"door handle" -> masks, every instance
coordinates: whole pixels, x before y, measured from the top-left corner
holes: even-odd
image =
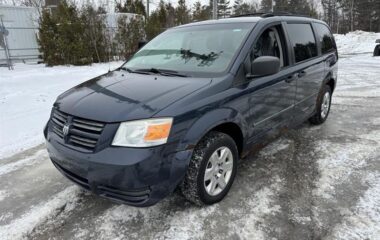
[[[291,76],[288,76],[285,80],[286,83],[290,83],[294,81],[295,79],[294,75],[289,75]]]
[[[297,76],[298,76],[298,78],[304,77],[306,74],[306,72],[304,71],[300,71],[302,72],[299,72]]]

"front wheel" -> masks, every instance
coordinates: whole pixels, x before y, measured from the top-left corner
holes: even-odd
[[[324,123],[326,120],[329,114],[331,105],[332,91],[330,87],[331,86],[325,85],[322,89],[317,99],[316,108],[316,110],[315,114],[308,120],[313,124],[318,125]]]
[[[205,136],[195,148],[184,180],[180,187],[182,192],[186,199],[198,205],[209,205],[220,201],[225,197],[232,185],[236,174],[238,154],[237,146],[234,141],[229,135],[219,132],[210,132]]]

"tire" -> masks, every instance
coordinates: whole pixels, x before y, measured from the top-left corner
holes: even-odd
[[[200,206],[205,205],[210,205],[221,201],[226,195],[231,187],[235,177],[237,169],[238,150],[235,142],[229,135],[219,132],[212,131],[207,134],[198,144],[195,148],[184,179],[180,187],[181,190],[186,199]],[[225,182],[225,187],[223,188],[223,184],[219,185],[219,181]],[[226,158],[221,157],[222,153],[226,154]],[[208,176],[209,180],[205,177],[207,170]],[[221,161],[223,163],[219,165]]]
[[[380,56],[380,44],[376,46],[374,50],[373,56]]]
[[[310,118],[309,119],[310,123],[317,125],[321,124],[325,122],[329,114],[331,105],[332,91],[330,86],[326,85],[324,85],[319,94],[317,99],[316,108],[315,114]]]

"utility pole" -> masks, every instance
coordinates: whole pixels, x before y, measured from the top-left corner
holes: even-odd
[[[349,30],[353,31],[354,29],[354,18],[353,20],[354,16],[353,12],[354,4],[354,0],[351,0],[350,15],[350,19],[351,17],[350,22],[350,27],[351,29]]]
[[[147,7],[146,18],[146,22],[149,18],[149,0],[147,0]]]
[[[271,11],[273,14],[274,10],[274,0],[271,0]]]
[[[213,0],[213,19],[217,19],[218,18],[217,15],[218,17],[217,12],[218,11],[217,4],[217,0]]]

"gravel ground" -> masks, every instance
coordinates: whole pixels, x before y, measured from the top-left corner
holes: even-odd
[[[260,151],[241,161],[235,182],[228,196],[221,202],[212,206],[200,208],[188,203],[180,196],[174,194],[153,207],[139,208],[115,204],[84,192],[60,175],[50,162],[43,144],[8,158],[0,159],[0,239],[159,239],[380,239],[380,58],[375,58],[369,55],[357,55],[340,59],[338,86],[334,94],[331,112],[328,120],[322,126],[312,126],[306,123],[275,140]]]

